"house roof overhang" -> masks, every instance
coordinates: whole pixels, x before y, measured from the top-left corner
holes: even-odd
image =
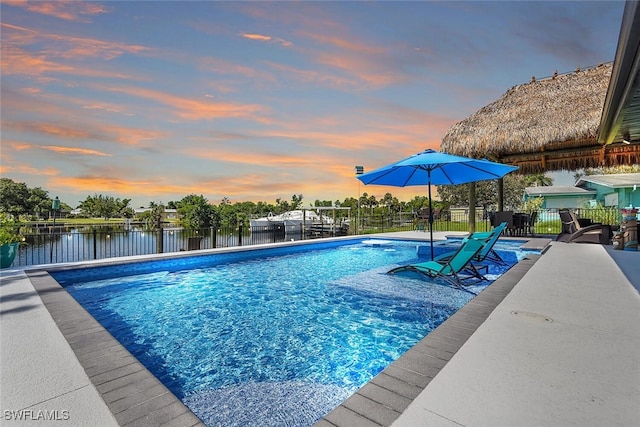
[[[535,197],[565,196],[578,196],[593,195],[598,194],[596,190],[587,189],[578,187],[566,186],[549,186],[545,187],[529,187],[525,188],[525,192],[528,196]]]
[[[598,142],[603,145],[618,143],[640,144],[640,2],[628,0],[625,5],[616,54],[610,82],[605,100],[598,133]]]
[[[575,185],[578,186],[585,185],[589,183],[611,188],[630,188],[636,186],[640,186],[640,173],[628,173],[626,174],[591,175],[586,175],[580,178]]]

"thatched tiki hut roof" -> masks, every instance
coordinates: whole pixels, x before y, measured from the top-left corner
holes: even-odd
[[[466,119],[454,125],[444,137],[441,146],[442,151],[470,157],[489,159],[519,166],[522,173],[538,173],[550,170],[573,170],[581,168],[636,163],[640,162],[640,145],[614,144],[604,145],[598,142],[598,130],[612,70],[612,63],[538,80],[534,77],[529,83],[515,86],[509,90],[499,99],[481,109]]]

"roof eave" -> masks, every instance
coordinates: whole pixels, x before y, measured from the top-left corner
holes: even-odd
[[[572,192],[569,191],[565,192],[539,193],[534,192],[532,193],[525,193],[530,197],[567,197],[569,196],[573,197],[590,196],[597,195],[597,191]]]
[[[635,131],[628,129],[621,129],[626,115],[629,109],[639,108],[637,98],[634,105],[634,97],[640,93],[640,1],[627,1],[625,5],[616,54],[610,82],[605,100],[598,133],[598,142],[602,144],[610,144],[614,142],[622,142],[625,134],[634,135],[638,138],[637,119],[629,118],[631,122],[631,127],[636,127]]]

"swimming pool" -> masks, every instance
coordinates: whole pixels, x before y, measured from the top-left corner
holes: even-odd
[[[416,241],[396,241],[379,245],[363,244],[361,239],[284,248],[202,256],[118,266],[64,271],[51,273],[88,311],[208,425],[310,425],[340,403],[471,299],[473,295],[445,286],[429,284],[420,278],[391,276],[384,274],[391,266],[416,260]],[[450,249],[448,245],[437,245],[436,253]]]

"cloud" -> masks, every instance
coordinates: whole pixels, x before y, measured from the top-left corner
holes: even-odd
[[[51,145],[39,145],[27,142],[3,139],[2,144],[6,155],[6,150],[9,149],[12,151],[21,151],[39,149],[50,151],[62,154],[76,154],[94,156],[110,156],[112,155],[101,151],[78,147],[71,147]]]
[[[90,123],[78,124],[68,123],[60,124],[56,123],[32,121],[14,122],[3,121],[2,125],[2,129],[5,133],[9,131],[25,134],[39,135],[47,137],[53,137],[62,141],[75,140],[82,142],[91,141],[98,141],[115,142],[123,144],[136,146],[141,145],[146,141],[162,139],[168,136],[168,132],[164,131],[157,131],[140,128],[134,128],[110,124]]]
[[[271,61],[267,64],[277,70],[288,72],[299,81],[307,83],[313,81],[325,86],[345,90],[378,88],[409,80],[407,76],[398,65],[398,53],[403,50],[414,52],[413,47],[383,45],[365,41],[366,35],[359,34],[353,35],[356,29],[339,21],[324,8],[312,3],[298,3],[294,9],[276,4],[267,9],[255,3],[246,3],[241,6],[246,14],[261,22],[268,22],[286,29],[298,39],[293,47],[296,52],[309,58],[317,66],[306,69]],[[260,33],[249,32],[240,34],[245,38],[265,42],[274,42],[274,37]]]
[[[126,126],[105,125],[101,125],[100,128],[103,132],[108,133],[109,139],[126,145],[141,146],[146,142],[149,142],[168,138],[172,134],[168,131],[164,130],[153,130],[142,128],[134,128]]]
[[[257,40],[270,41],[271,39],[271,37],[257,34],[252,34],[242,33],[244,34],[240,34],[244,37],[253,40]]]
[[[89,149],[76,147],[48,146],[44,145],[39,147],[39,148],[61,154],[76,154],[94,156],[111,156],[113,155],[96,150]]]
[[[266,112],[266,108],[257,104],[246,104],[227,102],[228,103],[205,100],[201,100],[183,97],[141,87],[127,86],[121,86],[119,87],[110,87],[105,89],[115,92],[125,93],[131,96],[135,96],[153,101],[170,107],[175,110],[175,115],[180,118],[187,120],[208,120],[235,117],[250,118],[262,121],[257,115]]]
[[[52,61],[47,60],[44,55],[35,55],[11,45],[3,43],[1,52],[2,58],[2,73],[5,75],[25,75],[38,76],[47,73],[62,73],[71,74],[74,69],[73,67]]]
[[[138,54],[152,49],[141,45],[107,41],[94,38],[78,37],[55,33],[44,32],[25,27],[13,25],[8,23],[2,23],[4,42],[13,46],[25,46],[38,45],[40,54],[68,59],[87,58],[102,58],[108,61],[124,54]]]
[[[33,53],[8,44],[3,43],[1,52],[2,58],[2,74],[6,76],[10,75],[40,77],[39,82],[44,83],[52,81],[54,77],[42,77],[48,75],[61,74],[96,78],[100,77],[105,78],[131,79],[133,77],[118,71],[111,71],[98,68],[84,67],[73,65],[68,62],[61,62],[48,59],[46,54],[38,53]]]
[[[340,110],[331,115],[310,117],[303,120],[274,122],[270,130],[254,133],[252,137],[261,140],[267,138],[277,140],[285,139],[306,150],[335,150],[342,155],[349,153],[356,155],[368,155],[379,149],[391,149],[401,153],[405,150],[412,151],[419,147],[420,151],[426,148],[439,148],[441,139],[449,128],[455,123],[456,119],[445,117],[389,102],[369,99],[366,103],[367,107],[349,109],[349,116],[344,116]]]
[[[348,38],[331,37],[324,35],[309,35],[316,40],[323,43],[322,48],[310,53],[314,61],[325,66],[338,70],[342,73],[352,76],[366,83],[366,88],[379,88],[408,81],[408,77],[399,65],[397,53],[389,48],[356,42]]]
[[[264,69],[258,69],[222,59],[221,58],[205,56],[206,57],[193,58],[199,69],[203,71],[212,72],[223,75],[227,75],[235,77],[240,76],[244,77],[252,81],[255,80],[259,80],[274,83],[277,79],[272,75],[266,73]],[[223,86],[216,82],[210,82],[207,84],[212,85],[216,83],[215,90],[219,92],[228,92],[231,90],[227,87]]]
[[[43,95],[36,91],[16,91],[2,86],[2,109],[3,119],[1,123],[1,128],[3,135],[3,145],[6,138],[14,134],[23,135],[40,139],[45,138],[63,142],[76,141],[73,145],[89,142],[111,142],[134,146],[144,146],[147,142],[165,139],[171,136],[171,132],[165,128],[157,130],[146,127],[141,123],[139,127],[127,126],[111,119],[113,114],[109,114],[104,122],[100,119],[106,115],[99,112],[107,110],[111,113],[126,109],[115,104],[105,103],[99,108],[95,105],[89,109],[85,104],[86,100],[60,95]],[[120,113],[128,117],[133,115],[130,113]],[[62,145],[55,143],[51,145]]]
[[[244,183],[227,178],[225,179],[179,183],[174,180],[168,180],[161,176],[148,176],[142,180],[122,178],[122,174],[115,174],[111,173],[101,173],[73,176],[55,176],[47,179],[47,189],[79,195],[84,198],[89,194],[108,194],[116,197],[137,198],[144,197],[166,202],[173,200],[178,200],[190,194],[202,194],[206,197],[212,197],[211,188],[223,188],[229,191],[225,194],[233,195],[248,190]],[[211,202],[218,201],[211,198]],[[259,188],[254,182],[254,187]]]
[[[388,49],[371,43],[360,42],[351,37],[340,37],[335,34],[336,33],[330,34],[319,32],[307,32],[309,31],[300,33],[321,44],[323,48],[332,47],[340,49],[341,51],[368,55],[383,55],[388,53]]]
[[[356,89],[360,86],[358,80],[314,69],[303,69],[279,63],[271,62],[265,62],[273,69],[287,75],[281,79],[290,82],[294,80],[303,83],[315,83],[327,87],[344,90]]]
[[[116,113],[125,115],[126,116],[134,116],[134,114],[121,111],[120,107],[113,105],[115,104],[104,103],[101,105],[95,105],[97,104],[89,105],[83,105],[83,108],[89,110],[100,110],[112,113]]]
[[[101,139],[96,135],[87,130],[83,127],[77,126],[69,126],[46,122],[34,122],[30,121],[18,122],[9,122],[5,121],[2,126],[4,131],[8,130],[23,133],[30,133],[56,137],[62,139],[77,139],[81,140],[94,139]]]
[[[112,175],[108,176],[90,175],[83,176],[59,176],[53,177],[50,181],[52,187],[59,189],[65,189],[77,194],[87,194],[102,193],[123,195],[138,194],[146,194],[153,196],[179,193],[186,190],[184,187],[160,182],[152,179],[146,180],[128,180]]]
[[[260,34],[246,33],[241,33],[242,37],[252,40],[268,42],[274,42],[286,47],[290,47],[293,46],[293,43],[284,39],[278,37],[274,37]]]
[[[88,17],[109,12],[105,7],[97,3],[81,2],[73,0],[39,1],[13,0],[3,0],[3,6],[10,6],[20,7],[30,12],[53,16],[57,18],[69,21],[82,22],[87,23],[92,21]]]
[[[51,167],[37,167],[30,163],[17,162],[13,159],[9,162],[4,152],[3,153],[3,160],[0,166],[0,175],[7,177],[10,175],[22,175],[29,177],[45,176],[46,177],[57,176],[60,172],[57,168]],[[3,140],[3,146],[6,144]]]
[[[202,160],[206,159],[220,163],[234,163],[246,165],[274,168],[289,167],[305,167],[320,163],[322,163],[321,155],[314,155],[313,157],[306,155],[294,155],[286,154],[284,147],[281,152],[255,149],[249,150],[240,150],[236,147],[228,147],[212,149],[207,150],[201,147],[196,148],[186,149],[183,153]]]
[[[33,144],[27,142],[2,138],[3,157],[7,156],[6,155],[7,149],[11,148],[9,149],[16,151],[21,151],[28,150],[32,148]]]

